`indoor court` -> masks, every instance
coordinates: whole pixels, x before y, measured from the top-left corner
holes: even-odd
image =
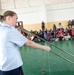
[[[74,75],[74,0],[0,0],[0,75],[15,75],[19,73],[21,75],[23,75],[23,73],[24,71],[24,75],[70,75]],[[15,74],[12,73],[12,72],[9,74],[10,71],[14,71]],[[16,69],[19,69],[18,73],[17,73]],[[51,49],[50,53],[46,51],[50,51],[49,50]],[[4,26],[6,28],[3,28],[3,24]],[[7,74],[2,74],[6,72]],[[22,63],[22,62],[23,60],[23,66]],[[42,46],[45,45],[47,46]],[[25,43],[25,47],[24,45]],[[22,59],[21,61],[21,57]],[[22,67],[21,69],[21,65]],[[42,45],[39,45],[40,44]],[[31,48],[32,47],[34,48]],[[45,50],[42,50],[43,49]],[[22,70],[23,68],[23,71]]]
[[[22,47],[20,51],[21,51],[22,58],[24,63],[23,66],[23,70],[25,75],[74,75],[74,64],[71,63],[63,59],[58,56],[57,56],[50,52],[49,53],[45,51],[38,49],[34,50],[33,48],[26,47]],[[74,41],[72,40],[69,40],[65,41],[59,41],[49,42],[59,47],[68,52],[72,54],[74,54]],[[50,45],[44,42],[40,42],[40,44],[46,45],[45,44],[50,46],[52,50],[60,55],[64,56],[65,57],[74,62],[74,57],[71,56],[61,51],[53,46]]]

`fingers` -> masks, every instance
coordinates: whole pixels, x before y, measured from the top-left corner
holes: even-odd
[[[49,46],[45,46],[45,50],[47,51],[51,51],[50,47]]]
[[[49,53],[51,50],[50,48]]]
[[[50,47],[49,46],[49,51],[51,51]]]

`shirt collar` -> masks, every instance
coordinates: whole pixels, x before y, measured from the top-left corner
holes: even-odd
[[[1,26],[6,27],[11,27],[11,26],[5,23],[2,23]]]

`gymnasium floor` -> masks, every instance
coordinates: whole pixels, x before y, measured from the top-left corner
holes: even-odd
[[[74,64],[71,63],[55,55],[50,52],[51,53],[38,49],[37,49],[26,47],[22,47],[20,51],[21,51],[22,59],[24,63],[23,66],[24,75],[74,75]],[[69,40],[65,41],[60,41],[50,42],[53,44],[61,48],[66,51],[71,52],[69,53],[74,54],[74,40]],[[54,52],[58,53],[58,54],[63,56],[74,62],[74,57],[72,57],[68,55],[56,48],[50,45],[51,46],[51,48]],[[40,42],[40,44],[45,45],[45,44],[48,45],[50,44],[48,44],[44,42]]]

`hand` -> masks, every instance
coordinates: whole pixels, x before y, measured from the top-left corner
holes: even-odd
[[[43,49],[47,51],[51,51],[50,47],[48,46],[44,46],[44,48]]]

